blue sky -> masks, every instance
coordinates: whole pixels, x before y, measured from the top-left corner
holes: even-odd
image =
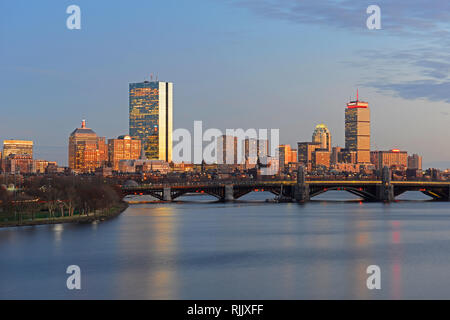
[[[372,149],[399,148],[423,155],[427,165],[442,166],[450,161],[449,137],[450,104],[450,39],[449,34],[450,2],[437,0],[377,0],[382,12],[382,30],[367,30],[366,25],[366,9],[373,1],[325,0],[261,0],[71,1],[2,1],[0,8],[0,100],[2,112],[0,119],[0,139],[33,139],[37,147],[37,155],[66,164],[68,136],[84,117],[99,135],[111,138],[128,132],[128,83],[142,81],[152,73],[159,74],[159,79],[174,82],[174,128],[192,128],[194,120],[203,120],[205,128],[281,128],[281,142],[295,145],[297,141],[308,141],[316,124],[324,122],[332,132],[334,145],[344,145],[344,105],[359,87],[360,97],[370,103],[372,114]],[[82,30],[67,30],[66,25],[66,8],[73,3],[81,7]]]

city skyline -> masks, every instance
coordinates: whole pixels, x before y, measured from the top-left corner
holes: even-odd
[[[383,10],[383,30],[369,31],[365,26],[365,2],[345,9],[332,1],[325,1],[324,10],[318,13],[313,2],[306,1],[297,9],[289,4],[284,7],[276,0],[269,10],[268,1],[250,4],[234,1],[205,2],[194,10],[187,2],[173,2],[171,6],[141,2],[134,8],[119,3],[112,4],[106,19],[100,5],[83,1],[78,2],[86,18],[80,31],[68,31],[64,24],[66,4],[56,5],[46,2],[26,4],[25,11],[19,2],[3,3],[2,46],[2,72],[2,95],[9,110],[0,129],[0,139],[34,139],[35,151],[40,158],[54,159],[63,165],[66,161],[65,138],[82,118],[89,119],[90,125],[107,138],[127,133],[127,82],[143,80],[153,71],[178,85],[173,99],[179,107],[174,118],[174,128],[191,128],[194,120],[203,120],[208,127],[272,127],[281,129],[281,142],[292,146],[309,136],[315,123],[325,122],[335,138],[334,145],[344,146],[342,106],[356,87],[360,87],[361,97],[371,102],[373,122],[380,125],[373,127],[371,149],[382,150],[397,148],[426,156],[424,165],[445,168],[450,166],[450,151],[445,142],[450,136],[448,130],[449,100],[445,74],[447,43],[436,44],[439,37],[433,33],[443,28],[435,22],[437,14],[446,14],[447,3],[433,1],[430,11],[421,14],[419,3],[413,2],[401,9],[384,0],[379,3]],[[417,27],[407,21],[429,21],[423,32],[431,32],[434,36],[428,40],[429,50],[424,50],[423,35],[408,32],[408,26],[417,32]],[[157,32],[143,35],[138,30],[147,17],[151,12]],[[34,83],[28,88],[29,96],[20,95],[23,79]],[[337,15],[338,10],[343,10],[353,18],[344,20]],[[161,21],[172,23],[170,28],[158,27]],[[120,24],[111,23],[112,17],[121,17]],[[45,44],[33,50],[28,49],[38,42]],[[428,141],[437,136],[442,138],[431,145]],[[349,46],[356,43],[359,49],[348,51]],[[325,17],[330,24],[324,27],[321,21]],[[188,27],[194,31],[189,35],[183,33]],[[231,25],[225,23],[231,18],[235,22]],[[436,165],[440,160],[449,164]],[[278,10],[287,14],[277,16]],[[31,25],[36,34],[29,32]],[[310,16],[299,14],[302,10]],[[414,124],[415,131],[408,130]]]
[[[120,135],[117,140],[99,136],[90,128],[86,127],[86,119],[81,120],[81,127],[74,130],[69,137],[69,151],[67,165],[62,162],[58,163],[73,169],[77,169],[76,162],[86,162],[75,159],[86,152],[80,150],[81,155],[76,155],[76,136],[82,134],[81,143],[90,142],[92,134],[96,146],[92,147],[91,164],[87,165],[88,171],[94,171],[96,164],[107,163],[109,155],[109,142],[133,139],[141,145],[142,141],[147,141],[148,149],[139,147],[139,151],[133,153],[134,157],[126,157],[123,159],[137,160],[146,154],[146,158],[150,160],[159,160],[171,162],[172,143],[168,143],[167,138],[173,136],[171,131],[173,112],[172,92],[174,83],[155,80],[138,83],[130,83],[129,129],[130,135]],[[341,146],[332,144],[332,136],[330,131],[324,123],[316,125],[310,142],[297,142],[298,161],[305,163],[309,171],[312,167],[312,163],[316,161],[315,156],[325,152],[326,156],[321,162],[325,163],[331,161],[333,152],[342,153],[343,160],[348,163],[367,164],[374,163],[368,153],[377,152],[390,152],[396,150],[391,148],[387,151],[366,149],[371,143],[363,139],[370,139],[370,112],[369,103],[359,100],[359,94],[357,89],[356,99],[347,103],[345,110],[345,148]],[[4,150],[10,144],[30,144],[33,150],[34,141],[14,140],[4,140]],[[218,151],[220,155],[225,150],[218,136]],[[279,148],[292,147],[288,144],[280,143]],[[364,161],[359,160],[361,151],[364,152]],[[302,150],[301,144],[313,149]],[[4,152],[0,155],[6,156],[9,154]],[[109,164],[116,167],[114,161]],[[236,159],[237,154],[235,149],[234,155]],[[221,163],[220,156],[217,163]],[[235,143],[237,138],[233,136]],[[159,143],[162,137],[163,143]],[[281,160],[285,161],[283,155]],[[416,152],[412,155],[417,156]]]
[[[55,155],[56,153],[56,158],[51,156],[45,158],[51,159],[51,161],[55,161],[63,166],[70,166],[67,157],[67,146],[60,146],[62,147],[57,146],[56,148],[61,149],[66,149],[63,151],[59,150],[55,153],[49,152],[45,150],[46,146],[39,150],[39,143],[35,144],[36,140],[29,138],[34,141],[35,152],[39,157],[43,158],[42,155],[51,154]],[[450,159],[448,162],[448,166],[446,166],[447,161],[442,161],[442,166],[436,165],[438,166],[428,166],[430,167],[434,167],[442,169],[446,169],[450,168]],[[350,101],[350,103],[347,103],[347,107],[346,110],[353,109],[348,106],[355,102],[360,103],[366,103],[359,100],[358,91],[356,95],[356,100]],[[338,144],[331,143],[331,138],[330,141],[330,148],[334,146],[339,147],[345,146],[346,142],[345,143],[345,134],[342,145]],[[315,130],[324,125],[330,134],[331,132],[324,123],[319,123],[321,124],[315,126],[311,123],[310,127],[315,127]],[[394,142],[391,143],[391,147],[384,148],[384,150],[389,150],[397,148],[398,144]],[[173,84],[172,82],[152,81],[153,82],[161,83],[170,84],[172,89]],[[14,140],[20,140],[13,137],[9,137],[3,141]],[[425,161],[424,164],[431,163],[437,163],[432,161]],[[131,129],[129,124],[129,130],[123,130],[127,132],[131,135],[130,129]],[[303,139],[297,139],[297,143],[293,143],[294,147],[295,147],[299,141]],[[280,141],[281,144],[290,144],[285,141]],[[374,149],[371,146],[371,150],[383,150],[383,148]],[[140,83],[149,83],[151,82],[146,80]],[[116,137],[118,134],[123,135],[123,133],[117,132]],[[413,153],[418,153],[420,152],[413,151]],[[318,122],[327,122],[322,120]],[[281,128],[280,133],[284,130]],[[131,106],[127,107],[131,110]],[[338,136],[337,140],[341,140]],[[172,102],[169,104],[172,105]],[[370,113],[369,116],[370,119]],[[373,146],[373,144],[370,145]]]
[[[150,81],[129,84],[129,129],[130,135],[122,135],[115,139],[107,139],[99,136],[91,129],[86,126],[86,120],[82,120],[81,127],[74,130],[69,137],[68,150],[68,166],[74,173],[88,173],[95,172],[97,168],[104,168],[109,167],[116,171],[119,167],[119,160],[157,160],[168,163],[172,161],[172,140],[173,98],[173,83],[169,82],[153,81],[153,73]],[[422,156],[415,154],[408,156],[407,151],[401,151],[397,149],[391,149],[387,151],[370,149],[370,112],[369,103],[359,100],[359,90],[356,91],[356,100],[349,101],[345,110],[345,148],[332,145],[332,136],[326,125],[322,123],[316,125],[310,142],[297,142],[298,162],[303,163],[308,171],[313,169],[328,168],[332,165],[339,165],[338,170],[359,171],[359,166],[374,165],[379,171],[383,163],[404,168],[408,168],[410,163],[422,170]],[[224,140],[226,136],[218,136],[217,141],[217,151],[219,155],[216,163],[234,163],[238,163],[237,142],[244,143],[234,136],[229,137],[235,142],[230,145]],[[25,161],[27,166],[36,166],[31,164],[34,141],[4,140],[3,155],[8,156],[11,152],[6,152],[7,148],[22,148],[31,146],[30,158],[19,159]],[[277,148],[280,152],[276,171],[294,161],[291,155],[286,156],[287,147],[291,150],[290,145],[280,144]],[[249,140],[245,139],[245,158],[249,160],[247,154],[250,150]],[[230,155],[224,151],[230,148],[234,150]],[[398,158],[399,153],[405,156],[402,159]],[[358,166],[352,168],[349,164],[354,164]],[[132,142],[134,151],[130,150]],[[49,160],[44,163],[55,163]],[[19,158],[24,154],[19,153]]]

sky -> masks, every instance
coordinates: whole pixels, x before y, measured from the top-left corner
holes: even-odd
[[[346,103],[355,98],[358,87],[360,99],[369,102],[372,116],[372,150],[398,148],[423,155],[425,166],[450,167],[450,36],[450,0],[380,0],[376,1],[324,0],[226,0],[104,1],[70,0],[12,1],[0,0],[0,139],[29,139],[35,142],[36,157],[67,164],[67,147],[69,134],[84,120],[98,135],[112,138],[128,133],[128,83],[149,80],[151,73],[158,74],[159,80],[174,82],[174,128],[193,129],[194,120],[202,120],[204,128],[245,128],[280,128],[280,142],[296,146],[297,141],[310,141],[315,125],[325,123],[332,133],[333,145],[344,146],[344,115]],[[73,3],[81,7],[81,30],[68,30],[66,8]],[[377,4],[381,10],[381,30],[369,30],[366,25],[368,5]]]

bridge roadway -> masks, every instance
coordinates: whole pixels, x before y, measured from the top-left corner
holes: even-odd
[[[203,194],[211,195],[222,201],[232,201],[252,192],[266,191],[275,194],[281,201],[292,201],[305,202],[318,195],[331,190],[340,190],[349,192],[362,198],[366,201],[383,201],[387,202],[395,200],[395,197],[407,191],[419,191],[431,197],[436,200],[445,201],[450,201],[450,182],[406,181],[392,181],[388,178],[383,180],[368,181],[362,180],[306,180],[301,178],[296,181],[237,181],[229,182],[221,181],[180,183],[164,184],[142,185],[134,187],[121,186],[121,191],[124,196],[129,195],[150,195],[162,201],[171,201],[188,193]]]

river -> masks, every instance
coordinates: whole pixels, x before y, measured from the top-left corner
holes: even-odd
[[[398,201],[390,204],[361,202],[343,192],[331,191],[304,205],[293,203],[264,203],[271,194],[252,194],[235,203],[217,203],[201,197],[185,197],[177,203],[131,205],[120,217],[102,223],[42,226],[0,229],[0,299],[343,299],[389,299],[450,298],[450,203],[426,201],[414,193],[404,196],[414,201]],[[365,282],[369,276],[366,271],[368,265],[378,265],[381,271],[381,290],[369,290]],[[71,264],[81,268],[81,290],[68,290],[66,269]]]

